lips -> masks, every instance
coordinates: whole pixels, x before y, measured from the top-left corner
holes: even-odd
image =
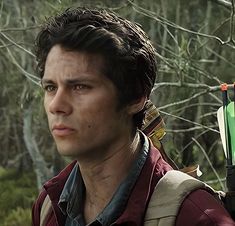
[[[65,137],[63,136],[68,136],[74,133],[75,131],[76,130],[72,128],[65,125],[61,125],[63,124],[59,125],[56,125],[52,127],[52,133],[54,136]]]

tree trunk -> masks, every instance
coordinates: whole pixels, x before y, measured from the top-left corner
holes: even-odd
[[[30,106],[26,109],[24,111],[23,125],[23,129],[24,141],[30,156],[33,162],[34,170],[36,174],[37,180],[38,189],[40,189],[42,185],[48,178],[52,177],[52,171],[48,168],[44,159],[38,148],[35,138],[33,135],[32,128],[32,110]]]

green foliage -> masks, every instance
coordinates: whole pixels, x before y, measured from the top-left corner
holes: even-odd
[[[35,176],[31,172],[27,172],[20,174],[15,170],[5,170],[2,168],[0,168],[0,201],[1,199],[0,206],[0,225],[3,225],[4,222],[6,225],[10,225],[10,221],[12,223],[11,226],[15,225],[20,226],[24,222],[23,219],[28,223],[30,219],[29,209],[31,209],[32,204],[36,197],[37,191],[35,181]]]
[[[20,207],[17,207],[17,209],[12,210],[8,216],[6,217],[2,226],[30,226],[31,224],[31,209],[24,209]]]

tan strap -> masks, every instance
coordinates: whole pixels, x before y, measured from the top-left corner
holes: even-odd
[[[177,214],[182,203],[186,196],[193,191],[200,188],[206,188],[207,186],[206,184],[186,174],[176,170],[169,171],[161,178],[156,186],[149,203],[145,217],[145,221],[144,226],[174,226]]]
[[[47,218],[50,213],[52,209],[51,199],[50,201],[49,195],[47,195],[44,200],[41,208],[40,217],[40,226],[46,226],[46,222]]]
[[[157,185],[153,194],[151,200],[149,204],[150,210],[150,215],[152,215],[151,213],[151,209],[159,208],[157,212],[153,214],[158,217],[165,217],[171,215],[176,216],[178,212],[178,210],[182,202],[186,196],[194,190],[198,189],[199,188],[205,188],[205,184],[202,182],[186,174],[176,170],[171,170],[166,173],[160,180]],[[164,205],[164,209],[162,208]]]

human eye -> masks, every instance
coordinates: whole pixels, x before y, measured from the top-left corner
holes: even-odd
[[[77,84],[73,85],[73,90],[78,91],[86,90],[91,88],[89,85],[85,84]]]
[[[44,84],[46,85],[42,85],[44,91],[48,93],[50,93],[56,91],[57,87],[55,85],[51,84]]]

